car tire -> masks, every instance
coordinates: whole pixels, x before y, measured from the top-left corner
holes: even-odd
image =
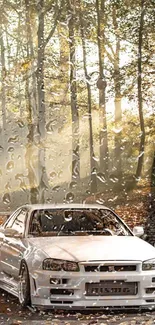
[[[27,265],[25,262],[22,262],[20,272],[19,288],[18,293],[20,305],[23,307],[26,307],[31,305],[30,290],[30,284],[29,273]]]

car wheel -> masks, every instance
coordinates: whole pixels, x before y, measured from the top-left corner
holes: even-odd
[[[28,268],[25,262],[22,262],[20,273],[19,288],[19,301],[23,308],[31,304],[30,293],[30,282]]]

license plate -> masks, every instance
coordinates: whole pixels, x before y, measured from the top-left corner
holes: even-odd
[[[133,282],[115,281],[101,281],[97,283],[86,283],[86,295],[89,296],[118,296],[135,295],[137,294],[138,288],[137,282]]]

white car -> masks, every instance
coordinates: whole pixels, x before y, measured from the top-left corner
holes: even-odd
[[[107,208],[99,205],[66,204],[56,205],[49,205],[26,205],[18,208],[0,228],[0,287],[18,297],[20,302],[24,306],[30,304],[36,307],[49,308],[95,309],[111,307],[134,307],[138,306],[150,308],[155,306],[155,248],[135,235],[142,235],[143,231],[142,227],[134,227],[133,233],[127,226],[114,212]]]

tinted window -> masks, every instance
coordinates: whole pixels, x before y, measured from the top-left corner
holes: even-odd
[[[74,236],[79,235],[125,235],[131,235],[130,231],[128,230],[115,214],[108,210],[96,210],[98,209],[90,210],[64,210],[39,210],[34,212],[31,222],[30,227],[30,233],[34,235],[43,235],[41,236],[50,235],[54,235],[65,236],[70,235]]]
[[[11,228],[18,231],[21,235],[23,235],[25,230],[25,222],[27,211],[25,210],[21,210],[15,219],[11,227],[10,225],[10,229]]]
[[[8,220],[5,226],[5,228],[11,228],[14,222],[16,217],[21,211],[21,209],[19,210],[14,212]]]

